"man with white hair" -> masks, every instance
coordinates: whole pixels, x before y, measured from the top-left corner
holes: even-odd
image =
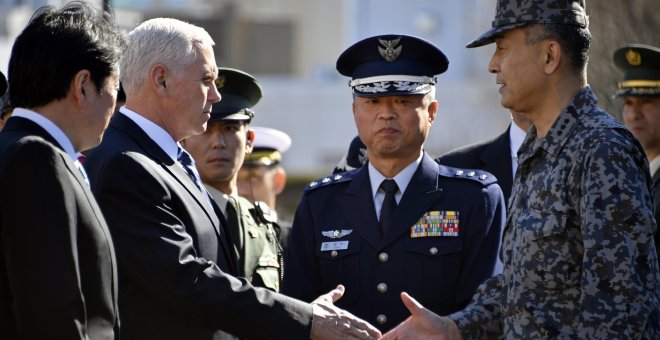
[[[158,18],[143,22],[129,34],[129,46],[121,63],[122,82],[126,95],[126,104],[113,119],[101,145],[90,153],[86,161],[94,192],[106,217],[116,246],[119,265],[119,300],[123,339],[216,339],[234,336],[254,338],[368,338],[379,335],[378,331],[366,323],[333,306],[332,302],[343,294],[342,286],[309,304],[260,288],[255,288],[244,278],[236,278],[237,268],[226,233],[226,221],[204,188],[190,155],[180,147],[179,140],[205,132],[213,103],[222,99],[214,83],[218,72],[212,47],[214,42],[204,29],[174,19]]]

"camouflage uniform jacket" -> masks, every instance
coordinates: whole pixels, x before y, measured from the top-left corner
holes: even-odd
[[[535,127],[531,129],[519,152],[519,166],[516,176],[503,238],[502,257],[505,272],[488,280],[480,287],[467,308],[450,316],[459,326],[465,338],[504,338],[660,339],[660,277],[653,239],[655,227],[649,170],[641,146],[625,128],[596,106],[597,99],[587,85],[555,121],[545,138],[537,141]]]

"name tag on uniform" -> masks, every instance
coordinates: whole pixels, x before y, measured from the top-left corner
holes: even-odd
[[[345,250],[348,248],[349,241],[336,241],[334,242],[323,242],[321,245],[321,251],[343,250]]]

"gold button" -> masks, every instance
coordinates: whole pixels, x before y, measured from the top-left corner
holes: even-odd
[[[387,284],[383,283],[379,283],[377,286],[377,290],[381,293],[385,293],[386,292],[388,287],[387,288]]]
[[[385,315],[381,314],[382,315],[378,315],[376,320],[377,320],[378,323],[381,324],[381,325],[386,323],[387,321],[387,317]]]
[[[333,258],[337,256],[338,254],[339,253],[335,250],[334,249],[331,253],[331,257],[333,257]]]
[[[379,261],[383,263],[387,262],[389,257],[387,253],[381,252],[378,256]]]
[[[438,249],[435,247],[431,247],[429,251],[431,255],[436,255],[438,253]]]

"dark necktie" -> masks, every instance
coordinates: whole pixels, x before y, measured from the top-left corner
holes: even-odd
[[[178,148],[178,153],[177,158],[178,162],[182,165],[184,169],[190,178],[200,190],[202,190],[201,185],[199,182],[199,176],[198,174],[191,156],[182,148]]]
[[[243,271],[244,256],[241,256],[243,248],[244,247],[241,229],[241,224],[239,218],[239,213],[240,209],[236,198],[232,196],[228,196],[228,199],[226,207],[226,215],[228,227],[227,229],[229,236],[235,252],[234,255],[238,260],[239,268],[239,275],[246,275]]]
[[[232,239],[236,242],[239,247],[241,246],[241,225],[239,219],[239,215],[238,211],[239,211],[238,203],[234,197],[229,196],[226,208],[227,217],[227,221],[229,225],[229,229],[231,230],[231,235]]]
[[[380,188],[385,192],[385,196],[381,207],[379,225],[381,229],[382,235],[385,235],[388,228],[389,228],[392,221],[392,218],[397,207],[397,203],[395,197],[396,192],[398,191],[398,187],[396,183],[393,179],[386,179],[381,183]]]

